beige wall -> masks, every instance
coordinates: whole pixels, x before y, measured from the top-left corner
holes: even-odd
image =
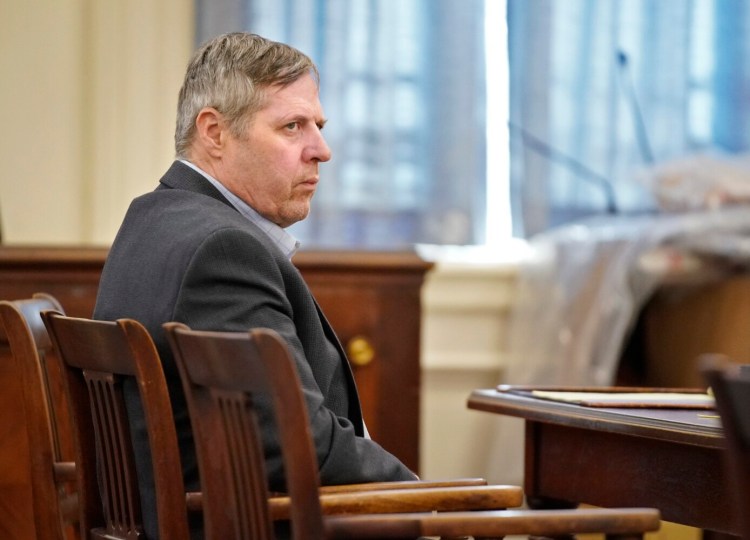
[[[173,158],[172,138],[177,94],[184,69],[193,46],[193,3],[189,0],[0,0],[0,123],[0,220],[5,244],[109,244],[132,197],[150,189]]]

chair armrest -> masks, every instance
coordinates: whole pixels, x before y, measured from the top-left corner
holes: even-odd
[[[492,486],[465,486],[400,489],[390,489],[378,491],[365,491],[345,493],[321,494],[320,500],[323,513],[327,515],[373,513],[373,514],[419,512],[495,510],[520,506],[523,501],[523,490],[517,486],[494,485]],[[289,519],[290,500],[285,495],[268,499],[272,520]]]
[[[488,482],[482,478],[458,478],[460,479],[440,480],[433,480],[427,481],[423,480],[380,482],[321,486],[318,491],[322,494],[335,493],[344,493],[364,491],[377,491],[397,489],[414,489],[467,486],[486,486]]]
[[[472,510],[509,508],[521,506],[523,499],[523,490],[517,486],[499,485],[487,486],[487,481],[479,477],[450,480],[383,482],[326,486],[320,488],[322,509],[324,513],[391,512],[400,512],[434,510]],[[290,502],[289,497],[281,493],[271,493],[270,504],[273,519],[288,519]],[[187,492],[186,503],[189,512],[202,512],[202,492]]]
[[[614,537],[642,538],[644,533],[658,530],[660,526],[660,513],[657,509],[641,508],[615,509],[592,508],[588,509],[546,510],[508,510],[477,512],[424,513],[334,516],[327,516],[325,522],[327,538],[377,538],[380,531],[387,530],[390,536],[416,537],[425,536],[469,536],[491,538],[513,535],[522,535],[551,537],[590,533],[600,533]]]

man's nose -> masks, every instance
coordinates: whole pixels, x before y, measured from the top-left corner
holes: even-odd
[[[307,159],[322,162],[326,162],[330,160],[332,156],[331,150],[321,132],[317,131],[314,136],[314,140],[310,144],[307,149],[308,153]]]
[[[326,162],[330,160],[332,156],[332,152],[330,148],[325,140],[326,139],[321,136],[322,150],[321,149],[322,156],[320,159],[321,162]]]

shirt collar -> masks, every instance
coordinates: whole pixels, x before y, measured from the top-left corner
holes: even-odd
[[[190,167],[208,180],[212,185],[218,189],[221,193],[243,216],[263,230],[289,259],[296,253],[301,243],[283,228],[264,217],[242,200],[231,192],[220,182],[194,164],[181,158],[179,161]]]

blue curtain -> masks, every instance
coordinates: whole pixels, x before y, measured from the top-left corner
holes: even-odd
[[[527,236],[590,214],[650,212],[656,207],[648,188],[636,180],[639,168],[709,148],[738,153],[748,148],[750,105],[747,42],[748,6],[742,0],[564,0],[508,0],[511,151],[511,187],[515,234]]]

